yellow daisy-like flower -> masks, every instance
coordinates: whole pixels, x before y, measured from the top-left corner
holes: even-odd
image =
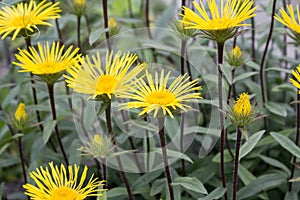
[[[2,36],[1,40],[5,38],[13,32],[12,39],[13,41],[17,36],[20,33],[26,37],[26,36],[33,33],[39,28],[36,26],[41,25],[52,26],[50,23],[46,22],[46,20],[58,18],[60,17],[59,12],[62,12],[58,6],[59,2],[53,4],[52,2],[48,2],[44,0],[37,4],[37,2],[32,0],[28,3],[24,3],[22,2],[12,6],[5,6],[1,8],[0,13],[0,33]]]
[[[134,54],[127,53],[122,55],[123,54],[119,51],[114,56],[113,52],[109,53],[109,52],[106,53],[105,68],[104,70],[102,67],[100,54],[98,52],[95,57],[94,54],[91,58],[87,55],[83,61],[81,67],[74,67],[69,70],[68,71],[70,75],[65,75],[66,81],[69,87],[74,89],[75,93],[76,92],[92,95],[90,98],[94,98],[93,99],[102,95],[107,95],[111,99],[113,95],[117,97],[123,93],[129,90],[133,87],[133,81],[140,73],[145,68],[145,64],[137,64],[133,66],[138,57]]]
[[[218,6],[216,0],[207,0],[208,10],[205,6],[201,0],[199,5],[195,0],[193,3],[194,7],[195,7],[199,14],[188,8],[184,6],[183,7],[184,14],[180,14],[184,18],[180,21],[185,24],[185,29],[198,29],[202,31],[205,35],[211,39],[219,42],[223,42],[232,37],[236,34],[236,28],[243,26],[250,26],[250,24],[243,24],[244,21],[256,15],[254,13],[257,7],[252,7],[254,2],[251,0],[227,0],[224,6],[224,0],[222,0]]]
[[[29,184],[22,185],[26,189],[25,194],[28,195],[31,199],[38,200],[83,200],[91,196],[102,196],[103,188],[102,190],[103,181],[99,181],[92,175],[90,179],[87,181],[87,174],[88,168],[86,165],[80,176],[79,171],[80,167],[75,164],[74,166],[68,166],[68,173],[63,165],[59,167],[53,165],[53,161],[49,163],[50,171],[47,166],[45,169],[42,167],[36,169],[36,172],[31,172],[30,176],[35,182],[37,186]],[[85,181],[88,183],[84,184]]]
[[[140,108],[144,109],[138,114],[141,115],[148,113],[154,112],[154,116],[155,118],[161,110],[163,115],[168,115],[173,118],[172,112],[178,108],[184,111],[191,107],[186,103],[193,101],[197,99],[202,98],[200,92],[194,92],[202,89],[202,86],[195,86],[198,84],[198,80],[189,81],[189,77],[186,74],[182,76],[178,76],[171,84],[168,84],[169,77],[171,72],[169,72],[165,75],[163,70],[159,76],[158,72],[155,73],[155,78],[150,74],[146,71],[146,77],[147,81],[141,79],[137,81],[136,86],[137,87],[132,93],[128,92],[128,93],[124,95],[124,98],[131,98],[130,102],[123,104],[121,104],[122,108],[120,109],[129,108]]]
[[[249,118],[252,112],[251,103],[250,105],[249,96],[247,93],[241,93],[237,101],[235,103],[233,109],[234,114],[238,117],[241,118]]]
[[[25,109],[25,105],[24,103],[20,103],[18,106],[18,107],[15,113],[14,114],[15,119],[18,121],[22,120],[21,119],[25,120],[27,116],[26,110]]]
[[[296,68],[295,70],[292,70],[292,75],[293,75],[295,79],[291,78],[289,79],[292,84],[298,89],[298,93],[300,94],[300,63]]]
[[[293,34],[289,34],[295,41],[299,43],[300,41],[300,18],[299,5],[296,6],[296,14],[293,6],[294,5],[287,5],[287,11],[285,11],[283,7],[279,10],[281,16],[278,14],[275,15],[274,18],[281,23],[290,29],[291,29],[292,33]],[[287,12],[288,10],[288,14]]]
[[[61,73],[65,70],[73,66],[77,66],[81,59],[81,56],[78,54],[79,48],[74,49],[71,45],[66,51],[64,45],[60,46],[59,42],[53,42],[51,48],[48,42],[44,45],[38,42],[37,49],[33,47],[29,47],[29,50],[26,49],[22,50],[19,49],[19,54],[16,54],[16,59],[20,62],[12,62],[23,69],[18,72],[31,72],[34,74],[41,76],[43,80],[47,82],[50,81],[50,83],[54,81],[62,75]],[[52,74],[53,78],[49,78]]]

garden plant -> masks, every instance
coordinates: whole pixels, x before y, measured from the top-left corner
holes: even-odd
[[[157,200],[206,200],[221,199],[226,200],[249,199],[300,200],[300,60],[299,56],[300,32],[300,2],[296,0],[93,0],[0,0],[0,196],[4,200],[32,199],[37,200],[82,200],[87,199],[108,200]]]

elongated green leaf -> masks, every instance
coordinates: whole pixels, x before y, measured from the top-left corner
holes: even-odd
[[[45,145],[48,141],[54,128],[56,125],[56,120],[51,120],[47,122],[46,123],[44,127],[43,136],[43,141]]]
[[[168,157],[177,158],[183,159],[191,163],[193,163],[193,161],[186,155],[178,151],[170,150],[168,149],[167,151]],[[151,150],[156,151],[160,154],[162,154],[161,149],[156,148]]]
[[[199,200],[214,200],[219,199],[223,196],[226,191],[226,189],[222,187],[218,187],[206,196],[198,199]]]
[[[276,115],[280,116],[285,117],[287,116],[287,112],[284,106],[284,105],[274,102],[269,102],[265,103],[265,105],[269,112]]]
[[[109,189],[106,194],[108,198],[116,197],[121,196],[127,196],[127,191],[125,187],[114,187],[116,188]]]
[[[91,32],[90,36],[89,37],[89,43],[90,45],[94,44],[97,40],[98,39],[100,38],[103,33],[105,33],[106,29],[107,30],[109,29],[100,28],[95,31]]]
[[[286,178],[288,178],[284,175],[280,173],[272,173],[274,174],[269,174],[259,177],[238,191],[237,195],[238,199],[245,199],[254,195],[256,195],[261,192],[265,190],[266,190],[279,186],[287,181]]]
[[[132,185],[132,186],[134,189],[137,188],[142,187],[147,184],[156,179],[162,174],[162,171],[152,171],[154,172],[149,172],[145,174],[136,180]]]
[[[240,179],[241,179],[245,186],[246,185],[247,185],[256,179],[256,177],[247,169],[241,164],[239,166],[239,174],[238,174]]]
[[[167,183],[165,178],[163,179],[159,179],[154,182],[152,186],[150,191],[150,195],[153,196],[161,192],[166,189],[166,185]]]
[[[300,148],[292,141],[287,137],[283,135],[279,134],[275,132],[272,132],[270,133],[275,140],[284,148],[294,155],[295,156],[299,158],[300,158]]]
[[[239,160],[247,155],[255,146],[261,138],[265,131],[266,130],[261,130],[263,131],[260,131],[256,133],[249,138],[249,141],[245,142],[245,144],[243,144],[240,150],[240,153]]]
[[[241,80],[243,80],[250,77],[255,75],[259,73],[257,72],[246,72],[248,73],[244,73],[238,76],[237,76],[233,79],[233,83],[235,83]]]
[[[228,150],[225,150],[224,153],[224,161],[225,163],[228,162],[232,161],[232,158]],[[220,153],[218,153],[213,159],[212,161],[218,163],[220,163]]]
[[[207,191],[201,181],[194,177],[177,177],[172,184],[173,185],[179,185],[185,188],[186,189],[190,190],[203,194],[207,194]]]
[[[287,173],[288,176],[290,174],[290,170],[282,163],[275,159],[261,155],[260,158],[265,162],[270,165],[281,169]]]

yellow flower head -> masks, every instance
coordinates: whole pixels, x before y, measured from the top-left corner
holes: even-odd
[[[112,29],[112,28],[116,28],[117,27],[117,23],[114,17],[110,17],[108,23],[108,27]]]
[[[173,118],[172,110],[176,110],[178,108],[184,111],[191,107],[187,103],[195,100],[201,98],[201,93],[196,91],[203,89],[201,86],[195,86],[198,84],[198,80],[189,81],[189,76],[188,78],[186,74],[182,76],[178,76],[171,84],[168,84],[169,77],[171,72],[169,72],[165,75],[163,70],[160,75],[156,71],[154,80],[152,76],[147,70],[146,75],[147,81],[141,79],[137,81],[136,86],[137,88],[132,92],[134,93],[129,92],[122,97],[127,98],[131,98],[130,102],[120,105],[123,107],[120,109],[129,108],[140,108],[144,109],[138,115],[148,114],[154,111],[154,117],[158,116],[159,110],[164,115],[168,115]]]
[[[94,135],[94,138],[90,141],[83,147],[81,147],[80,151],[84,152],[84,155],[90,155],[94,157],[95,158],[100,158],[107,157],[113,153],[113,145],[112,138],[108,136],[104,135],[100,136],[98,135]]]
[[[240,66],[244,63],[247,58],[245,55],[244,56],[242,52],[239,47],[240,46],[235,46],[235,48],[230,51],[227,51],[225,55],[225,58],[228,63],[229,64],[234,67],[236,67]]]
[[[235,46],[235,48],[233,50],[233,54],[236,58],[240,58],[242,55],[242,53],[239,47],[240,46]]]
[[[74,67],[69,70],[68,71],[70,75],[65,75],[66,81],[69,87],[74,89],[75,93],[76,92],[92,95],[91,98],[95,98],[101,95],[107,95],[111,99],[113,95],[117,97],[121,94],[131,89],[134,83],[132,82],[140,73],[145,68],[145,64],[134,64],[138,57],[134,54],[127,53],[122,55],[120,51],[115,54],[107,52],[106,55],[106,59],[104,65],[105,69],[102,68],[101,59],[99,53],[90,57],[87,55],[83,61],[81,67]]]
[[[296,68],[295,70],[292,70],[292,74],[294,77],[294,79],[292,78],[289,79],[292,84],[298,89],[298,93],[300,94],[300,63]]]
[[[78,65],[79,61],[81,60],[81,56],[77,54],[79,48],[74,49],[71,45],[66,51],[64,45],[60,46],[59,42],[53,42],[51,48],[48,42],[44,45],[38,42],[38,47],[37,49],[33,47],[29,47],[29,50],[26,49],[22,50],[19,49],[19,54],[16,54],[16,59],[20,62],[14,62],[14,64],[23,68],[18,72],[32,72],[33,74],[40,75],[47,83],[47,76],[50,82],[51,81],[47,75],[53,75],[56,79],[60,77],[62,72],[70,67]]]
[[[37,25],[42,25],[51,26],[50,22],[46,22],[46,20],[58,18],[60,17],[59,12],[62,12],[58,6],[59,2],[53,4],[52,2],[48,2],[44,0],[37,4],[37,2],[32,0],[28,3],[24,3],[22,2],[12,6],[5,6],[1,8],[0,13],[0,33],[2,36],[1,40],[5,38],[13,32],[12,39],[13,41],[17,36],[20,33],[26,37],[30,34],[34,33],[38,28]]]
[[[237,101],[235,102],[234,106],[233,111],[236,116],[236,117],[243,118],[249,118],[252,112],[251,103],[250,105],[249,96],[247,93],[241,93]]]
[[[21,119],[25,120],[27,116],[26,110],[25,109],[25,105],[24,103],[20,103],[18,106],[18,107],[14,115],[14,116],[17,121],[20,121]]]
[[[86,0],[74,0],[74,3],[77,5],[84,6],[86,4]]]
[[[42,167],[36,169],[36,172],[31,172],[30,176],[35,182],[38,185],[36,186],[29,184],[22,185],[26,189],[25,194],[33,199],[54,200],[83,200],[88,197],[95,196],[102,196],[103,189],[100,188],[103,186],[103,181],[98,181],[96,177],[95,179],[93,174],[89,180],[87,180],[87,174],[88,168],[86,165],[80,176],[79,171],[80,167],[75,164],[74,166],[68,166],[68,173],[63,165],[59,167],[53,165],[53,161],[49,163],[50,171],[47,166],[45,169]]]
[[[184,14],[180,14],[183,16],[182,23],[184,23],[186,29],[197,29],[209,34],[209,38],[213,40],[219,40],[222,42],[234,36],[236,28],[243,26],[250,26],[250,24],[245,24],[242,22],[256,15],[254,13],[257,7],[252,7],[254,1],[250,0],[227,0],[224,6],[224,0],[222,0],[218,6],[216,0],[207,0],[208,10],[201,0],[199,5],[196,1],[192,2],[198,13],[184,6],[183,7]],[[218,33],[218,35],[213,37],[211,35],[215,31],[227,31],[224,33]],[[219,36],[222,39],[218,39]]]
[[[293,39],[298,43],[300,43],[300,16],[299,7],[297,4],[296,9],[296,14],[292,5],[287,5],[287,11],[285,11],[283,7],[279,10],[279,11],[281,15],[277,14],[273,17],[278,21],[284,25],[292,31],[292,33],[288,32],[288,33],[292,39]],[[287,12],[288,10],[288,14]]]

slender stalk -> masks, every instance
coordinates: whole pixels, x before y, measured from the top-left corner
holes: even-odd
[[[299,104],[300,99],[300,95],[298,92],[297,94],[297,100],[298,102],[296,107],[297,111],[297,122],[296,137],[295,142],[297,146],[299,145],[300,131],[300,102]],[[296,161],[296,157],[294,156],[293,155],[291,169],[291,174],[290,178],[291,180],[294,176],[295,166]],[[293,182],[289,182],[289,192],[293,191],[292,190],[292,188]]]
[[[88,31],[88,35],[90,35],[91,31],[91,27],[89,17],[88,19],[88,15],[84,15],[84,17],[86,25]]]
[[[260,76],[261,92],[263,104],[264,107],[267,101],[266,86],[266,82],[265,78],[267,78],[265,74],[265,68],[264,70],[265,61],[268,50],[269,45],[271,40],[274,27],[274,17],[276,10],[276,0],[273,1],[272,14],[271,23],[269,32],[267,40],[265,47],[260,65]],[[264,127],[266,130],[267,126],[267,118],[264,118]]]
[[[223,108],[223,100],[222,83],[223,75],[222,71],[221,66],[223,63],[224,43],[217,43],[217,48],[218,72],[218,90],[219,104],[219,108],[222,112]],[[226,188],[225,165],[224,158],[224,149],[225,133],[224,124],[225,118],[224,120],[224,116],[221,111],[220,113],[220,126],[221,130],[220,147],[220,165],[222,184],[223,188]],[[226,200],[228,199],[227,192],[225,194],[225,198]]]
[[[80,31],[81,27],[81,17],[79,14],[77,17],[77,45],[80,50],[81,48],[81,44],[80,35],[81,29]]]
[[[233,183],[233,192],[232,199],[235,200],[236,200],[236,195],[238,187],[238,175],[239,159],[239,155],[241,139],[242,134],[239,128],[240,127],[237,127],[237,131],[236,146],[235,153],[234,166]]]
[[[168,186],[170,198],[171,200],[175,200],[173,188],[171,184],[172,184],[172,180],[170,171],[169,166],[167,154],[166,138],[164,130],[164,118],[158,118],[158,125],[159,131],[160,143],[162,151],[163,160],[164,164],[165,172],[167,179]]]
[[[116,154],[118,152],[117,147],[116,140],[115,140],[112,128],[111,111],[111,100],[110,100],[106,103],[108,104],[106,109],[105,111],[108,134],[112,136],[112,141],[114,145],[114,150]],[[124,169],[119,155],[116,156],[116,157],[118,164],[119,170],[118,170],[122,180],[123,180],[124,184],[125,184],[129,199],[132,200],[134,199],[130,186],[130,185],[126,176],[124,172]]]
[[[108,185],[107,176],[107,171],[106,158],[104,157],[101,158],[102,172],[102,177],[104,181],[105,179],[105,185],[104,185],[107,189]]]
[[[182,6],[186,6],[186,0],[182,0],[181,3]],[[184,14],[184,10],[181,10],[181,14]]]
[[[147,129],[145,129],[146,135],[146,150],[147,154],[146,163],[146,172],[148,172],[150,168],[150,144],[149,133]],[[147,117],[146,118],[145,116],[144,121],[147,122]]]
[[[58,37],[60,44],[63,44],[64,43],[62,35],[62,31],[60,29],[58,20],[56,17],[55,22],[55,24],[58,35]],[[51,0],[54,5],[55,1],[56,0]]]
[[[24,184],[27,184],[27,178],[25,165],[25,161],[23,151],[22,137],[21,136],[18,140],[18,149],[19,151],[21,164],[23,177],[24,181]],[[27,195],[27,199],[29,200],[29,198]]]
[[[134,17],[132,9],[132,4],[131,0],[128,0],[128,6],[129,16],[130,18],[134,18]],[[131,23],[131,26],[134,30],[136,27],[134,23]]]
[[[149,38],[152,39],[152,35],[150,29],[150,25],[149,12],[150,14],[149,9],[149,0],[146,0],[145,12],[146,18],[146,25],[148,33]]]
[[[104,23],[104,28],[107,30],[108,28],[108,13],[107,0],[102,0],[103,15]],[[111,45],[109,39],[109,32],[110,31],[105,31],[105,34],[107,46],[108,51],[111,51]]]
[[[53,120],[57,120],[55,104],[54,93],[54,85],[52,84],[47,84],[49,96],[51,110],[52,114],[52,118]],[[61,150],[61,152],[63,156],[66,166],[69,166],[69,162],[65,151],[61,139],[59,131],[57,124],[56,124],[55,128],[55,132],[58,143]]]
[[[255,31],[255,21],[253,16],[251,19],[251,29],[252,27],[251,34],[251,45],[252,59],[255,63],[256,61],[256,56],[255,41],[256,43],[255,36],[256,32]],[[255,1],[253,4],[253,8],[255,5]]]

